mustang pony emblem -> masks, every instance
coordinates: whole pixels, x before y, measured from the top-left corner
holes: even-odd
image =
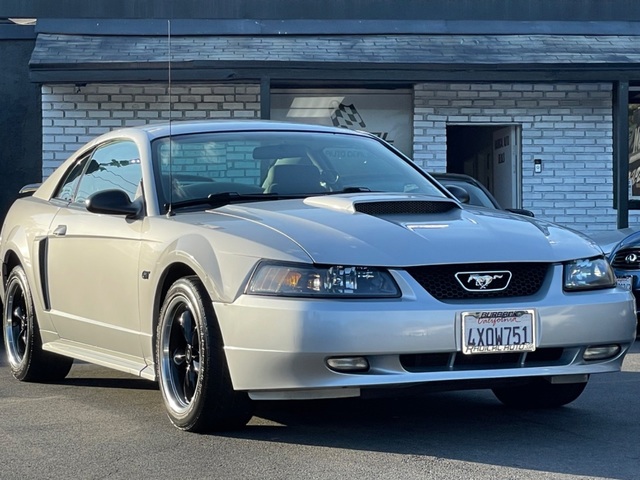
[[[499,279],[503,277],[503,275],[485,275],[473,274],[468,277],[467,283],[473,281],[477,282],[474,284],[481,289],[485,289],[492,283],[494,279]]]
[[[455,277],[461,286],[466,290],[472,292],[476,292],[481,291],[486,292],[501,291],[507,289],[512,277],[512,273],[507,270],[499,271],[461,272],[455,273]]]

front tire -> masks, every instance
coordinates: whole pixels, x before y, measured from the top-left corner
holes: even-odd
[[[538,378],[524,385],[512,386],[496,388],[492,390],[495,396],[504,404],[510,407],[527,409],[546,408],[557,408],[568,404],[576,400],[582,393],[586,387],[587,383],[553,384],[542,378]]]
[[[251,403],[246,393],[234,391],[232,385],[224,352],[222,338],[208,294],[197,277],[193,276],[177,280],[169,289],[161,308],[156,338],[156,348],[160,388],[169,419],[179,429],[196,432],[231,429],[244,426],[252,416]]]
[[[16,266],[9,275],[5,290],[5,303],[3,311],[3,336],[8,361],[12,374],[16,379],[27,382],[46,382],[63,380],[69,372],[73,363],[73,359],[48,352],[42,351],[42,344],[31,293],[26,274],[21,266]]]

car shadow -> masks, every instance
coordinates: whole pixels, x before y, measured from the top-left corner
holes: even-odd
[[[50,382],[44,382],[53,385],[59,385],[113,389],[148,390],[158,390],[158,386],[156,382],[146,380],[136,376],[124,374],[120,372],[103,367],[98,367],[83,361],[75,360],[68,376],[62,380]],[[0,341],[0,368],[9,369],[4,345]]]
[[[569,406],[546,410],[521,410],[508,408],[499,403],[490,391],[445,392],[414,396],[369,400],[355,399],[291,402],[256,402],[255,415],[247,428],[223,436],[260,441],[409,455],[413,460],[426,462],[436,458],[563,474],[631,480],[637,478],[637,471],[625,474],[619,465],[630,465],[629,458],[640,459],[639,442],[618,443],[619,431],[636,430],[628,438],[638,438],[640,427],[611,403],[606,380],[601,384],[593,379],[582,397]],[[623,372],[623,383],[640,385],[640,373]]]
[[[105,378],[103,377],[87,378],[68,377],[63,380],[54,383],[60,385],[83,387],[90,387],[112,389],[148,390],[159,390],[158,385],[156,382],[141,379],[137,377],[127,378]]]

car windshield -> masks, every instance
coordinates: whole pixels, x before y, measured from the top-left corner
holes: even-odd
[[[229,201],[241,201],[362,191],[415,193],[443,196],[442,192],[416,168],[378,140],[349,134],[319,132],[252,131],[204,133],[174,136],[155,140],[152,146],[153,161],[158,183],[161,204],[192,205],[198,200],[229,193],[225,198]]]

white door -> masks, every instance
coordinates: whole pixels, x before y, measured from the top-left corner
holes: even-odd
[[[493,194],[503,208],[520,208],[518,173],[519,171],[519,161],[520,149],[518,139],[518,126],[509,126],[493,131]]]

